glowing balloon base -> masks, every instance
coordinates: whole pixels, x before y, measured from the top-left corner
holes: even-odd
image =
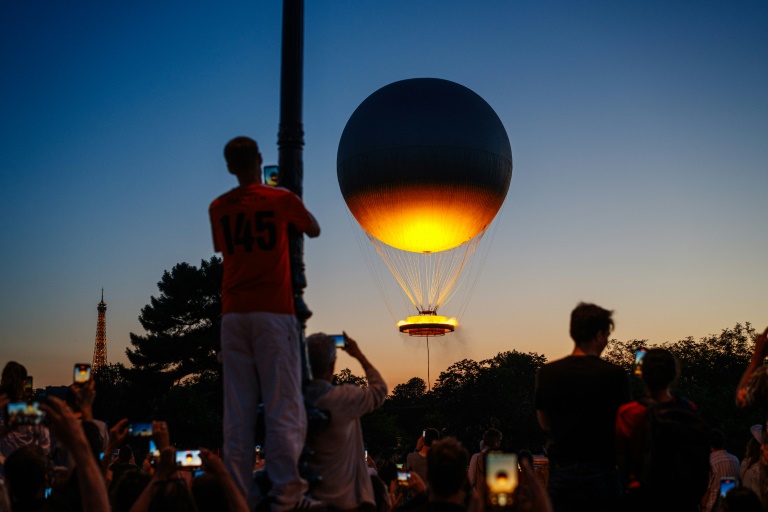
[[[449,318],[425,311],[423,315],[411,316],[397,324],[400,332],[406,333],[411,336],[424,337],[432,337],[441,336],[454,331],[459,322],[454,318]]]

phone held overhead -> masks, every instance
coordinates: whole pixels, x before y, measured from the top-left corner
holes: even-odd
[[[73,378],[73,383],[77,385],[81,385],[87,383],[91,378],[91,364],[79,363],[74,365]]]
[[[334,340],[335,346],[338,349],[342,349],[346,348],[346,339],[344,335],[342,334],[335,334],[329,336]]]
[[[199,469],[202,465],[202,460],[200,456],[200,450],[185,450],[183,451],[176,451],[175,457],[176,463],[179,468],[190,469]]]
[[[487,504],[492,507],[503,508],[513,506],[513,494],[518,484],[518,474],[519,470],[517,456],[513,453],[504,453],[491,451],[486,454],[485,461],[485,468],[487,492]]]

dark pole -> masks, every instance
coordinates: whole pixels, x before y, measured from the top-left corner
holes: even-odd
[[[278,136],[278,149],[279,183],[299,196],[303,196],[303,156],[304,136],[302,118],[303,92],[303,41],[304,9],[303,0],[283,0],[282,36],[281,85],[280,94],[280,116]],[[303,256],[303,235],[291,229],[289,241],[292,282],[296,315],[300,324],[302,343],[307,320],[312,314],[305,302],[303,296],[306,280]],[[308,367],[305,360],[304,369],[305,377],[308,377]]]

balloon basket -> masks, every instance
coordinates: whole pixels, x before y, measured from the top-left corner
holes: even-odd
[[[453,332],[458,324],[455,318],[445,318],[447,317],[431,314],[412,316],[403,321],[398,322],[399,332],[406,333],[410,336],[421,337],[432,337],[443,336],[448,333]]]

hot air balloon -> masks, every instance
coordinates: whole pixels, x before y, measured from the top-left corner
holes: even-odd
[[[361,103],[349,119],[342,134],[337,155],[337,175],[342,195],[351,213],[392,273],[418,313],[399,323],[399,331],[418,336],[438,336],[454,330],[457,322],[436,313],[455,293],[461,272],[504,202],[511,181],[512,163],[510,143],[499,117],[481,97],[464,86],[443,79],[419,78],[395,82],[376,91]]]

